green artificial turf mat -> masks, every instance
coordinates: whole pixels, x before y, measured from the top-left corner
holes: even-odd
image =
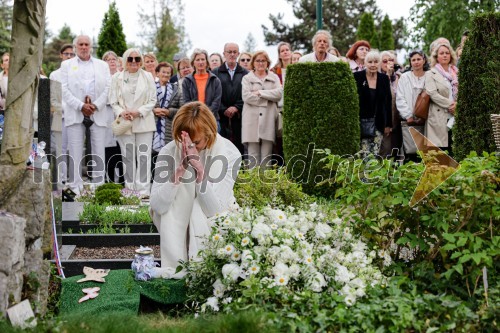
[[[163,304],[174,304],[183,303],[186,299],[186,288],[184,280],[171,280],[157,279],[146,282],[134,280],[132,270],[113,270],[105,277],[106,283],[90,282],[77,283],[76,281],[84,277],[83,275],[67,278],[62,281],[62,286],[60,308],[60,316],[72,315],[93,315],[107,313],[137,314],[139,308],[140,298],[141,294],[146,297]],[[83,288],[100,287],[101,289],[97,298],[88,300],[82,303],[78,303],[78,300],[85,295],[82,291]]]
[[[136,284],[140,294],[157,302],[164,304],[178,304],[183,303],[187,300],[186,293],[186,284],[185,280],[175,280],[155,279],[150,281],[145,282],[141,282],[137,281]]]

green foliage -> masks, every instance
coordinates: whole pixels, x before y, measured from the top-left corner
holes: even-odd
[[[155,53],[159,61],[170,61],[179,50],[187,53],[191,46],[190,40],[185,31],[184,24],[184,6],[181,0],[147,0],[143,2],[144,7],[141,6],[138,14],[143,26],[139,34],[143,39],[143,43],[142,48]]]
[[[332,44],[339,49],[342,54],[345,54],[356,40],[356,30],[352,27],[357,27],[362,13],[372,13],[378,29],[378,25],[382,22],[382,14],[374,0],[323,0],[323,27],[332,33]],[[266,45],[275,45],[282,41],[290,42],[293,50],[305,50],[309,52],[312,50],[311,40],[316,30],[316,1],[288,0],[286,2],[293,7],[293,12],[296,19],[294,25],[289,25],[285,23],[284,14],[270,15],[269,18],[273,27],[262,26]],[[400,18],[394,21],[394,39],[396,42],[396,48],[403,48],[406,37],[406,31],[404,18]]]
[[[58,36],[52,38],[52,39],[46,46],[43,51],[43,62],[42,66],[47,76],[49,76],[51,72],[59,68],[60,58],[60,51],[61,47],[65,44],[72,44],[74,39],[76,35],[72,33],[70,27],[65,23],[59,32]]]
[[[79,216],[81,223],[94,224],[100,224],[104,227],[112,228],[112,225],[116,223],[125,224],[139,224],[143,223],[147,224],[152,222],[149,212],[149,206],[129,207],[125,206],[119,207],[111,207],[108,205],[104,205],[89,203],[84,205],[83,212]]]
[[[278,332],[276,325],[271,325],[266,322],[267,316],[261,312],[252,312],[248,311],[237,314],[229,315],[203,315],[198,318],[188,317],[181,319],[169,317],[160,312],[138,316],[103,313],[99,315],[75,316],[60,318],[47,318],[44,320],[38,320],[38,325],[36,328],[23,330],[19,328],[13,328],[7,320],[0,320],[0,331],[3,333],[19,333],[32,332],[43,333],[60,332],[83,333],[120,333],[124,332],[145,333],[193,333],[204,332],[209,333],[232,332],[251,333],[258,331],[269,333]]]
[[[495,152],[495,145],[490,118],[490,114],[499,112],[498,103],[500,99],[500,56],[498,51],[500,47],[500,12],[475,15],[472,26],[460,60],[460,68],[459,75],[460,89],[457,104],[456,124],[453,130],[454,142],[453,151],[459,160],[465,158],[472,150],[479,154],[483,151]]]
[[[365,40],[369,42],[373,48],[378,48],[377,33],[375,27],[374,19],[371,13],[366,12],[361,15],[359,26],[356,33],[357,40]]]
[[[110,50],[115,52],[117,55],[121,56],[127,50],[127,46],[125,36],[123,32],[123,29],[118,10],[116,7],[116,3],[113,2],[109,4],[108,12],[105,13],[102,23],[101,29],[98,38],[98,42],[97,55],[100,59],[105,52]]]
[[[354,161],[340,160],[338,156],[327,155],[327,168],[337,168],[336,178],[329,181],[337,187],[335,196],[339,204],[346,207],[346,216],[350,216],[355,222],[356,230],[378,248],[390,252],[396,262],[410,261],[413,266],[420,264],[430,264],[424,271],[433,271],[428,277],[428,288],[438,292],[450,291],[464,297],[471,296],[484,267],[495,277],[498,273],[498,262],[500,258],[500,238],[496,226],[500,221],[500,182],[498,157],[484,153],[483,157],[478,157],[474,154],[462,161],[459,170],[415,206],[410,208],[409,203],[420,177],[424,170],[424,165],[411,163],[398,167],[386,160],[364,165],[361,160]],[[442,166],[443,170],[433,169],[433,173],[446,172],[448,167]],[[437,281],[435,290],[431,285],[433,279]],[[408,268],[402,268],[402,273]]]
[[[379,45],[378,45],[380,50],[382,51],[387,50],[394,50],[394,46],[393,29],[392,23],[388,15],[385,15],[385,16],[382,22],[381,27]]]
[[[323,164],[313,149],[322,149],[326,148],[339,155],[353,154],[359,150],[360,137],[359,126],[359,110],[358,97],[355,82],[348,65],[342,61],[334,63],[301,63],[292,65],[287,68],[287,77],[285,86],[284,115],[284,135],[283,142],[285,158],[287,162],[287,171],[291,178],[302,184],[304,191],[309,194],[314,194],[328,195],[328,191],[319,192],[315,185],[325,179],[330,177],[329,173],[323,169]]]
[[[121,204],[121,200],[122,196],[120,190],[110,189],[105,189],[100,191],[96,191],[95,195],[95,199],[97,203],[102,204],[106,204],[117,205]]]
[[[161,24],[160,28],[157,32],[155,39],[156,54],[158,58],[167,60],[172,59],[175,54],[179,51],[179,37],[172,18],[168,7],[165,7],[161,16]]]
[[[301,186],[291,181],[289,177],[283,169],[276,169],[264,170],[259,168],[255,168],[250,170],[244,170],[240,171],[234,189],[235,197],[239,205],[245,207],[251,207],[262,208],[266,206],[277,207],[283,208],[287,206],[292,206],[299,207],[302,205],[306,205],[311,202],[308,196],[301,191]]]
[[[415,46],[422,46],[428,50],[431,42],[440,37],[444,37],[450,40],[452,46],[458,45],[462,34],[466,28],[469,28],[472,15],[477,12],[492,11],[498,10],[500,7],[498,0],[463,0],[459,1],[451,0],[416,0],[414,5],[410,10],[410,19],[415,25],[412,35],[412,40]]]
[[[12,0],[0,0],[0,55],[6,52],[9,52],[11,44],[12,15],[13,11]]]

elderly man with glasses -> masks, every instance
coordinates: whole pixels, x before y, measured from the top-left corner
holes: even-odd
[[[239,54],[239,46],[235,43],[226,43],[224,47],[224,56],[226,60],[220,67],[216,68],[213,72],[221,81],[222,89],[222,95],[221,102],[218,113],[219,112],[221,128],[221,135],[226,138],[232,141],[234,145],[238,148],[241,154],[245,153],[241,138],[242,124],[241,120],[242,116],[243,103],[242,94],[242,79],[249,71],[242,67],[237,62]]]
[[[63,62],[61,68],[62,97],[64,108],[65,125],[67,133],[70,161],[69,188],[78,195],[83,187],[83,182],[81,170],[81,163],[83,158],[84,140],[86,128],[90,128],[91,148],[93,167],[92,181],[96,184],[104,183],[104,172],[105,142],[107,126],[106,105],[111,76],[107,63],[91,56],[92,52],[92,43],[90,37],[82,34],[73,40],[76,51],[76,57]]]

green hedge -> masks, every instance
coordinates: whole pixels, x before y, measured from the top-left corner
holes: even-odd
[[[321,157],[312,149],[330,149],[332,153],[339,155],[354,154],[359,150],[360,142],[359,113],[359,105],[356,84],[348,64],[343,62],[335,63],[301,63],[292,65],[287,68],[284,105],[284,134],[283,141],[284,153],[288,171],[292,178],[302,184],[304,192],[310,194],[329,195],[314,186],[325,179],[330,177],[329,172],[323,169],[324,162],[320,162]]]
[[[457,106],[456,125],[453,132],[454,140],[454,153],[458,160],[464,159],[472,150],[480,154],[484,151],[495,152],[495,146],[490,117],[491,113],[500,113],[499,107],[500,95],[500,52],[500,12],[495,13],[485,13],[474,16],[471,30],[460,59],[459,70],[459,92]]]

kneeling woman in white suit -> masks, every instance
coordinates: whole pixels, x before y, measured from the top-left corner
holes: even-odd
[[[125,170],[125,184],[127,188],[137,191],[145,198],[150,195],[151,166],[151,153],[153,134],[156,128],[153,110],[156,103],[156,87],[152,75],[141,68],[143,61],[142,53],[137,49],[133,48],[124,52],[125,70],[116,74],[112,78],[109,96],[109,103],[112,107],[116,117],[132,121],[132,128],[124,134],[116,137],[120,147]]]
[[[233,188],[241,164],[241,155],[238,149],[228,140],[217,134],[217,124],[214,115],[207,106],[200,102],[190,102],[181,107],[173,121],[172,141],[162,148],[158,156],[154,181],[151,193],[151,209],[154,222],[160,234],[161,256],[161,266],[154,277],[179,278],[184,274],[174,274],[176,268],[179,264],[179,260],[186,261],[197,256],[199,250],[203,249],[203,237],[210,235],[211,227],[208,218],[228,210],[235,202]]]

